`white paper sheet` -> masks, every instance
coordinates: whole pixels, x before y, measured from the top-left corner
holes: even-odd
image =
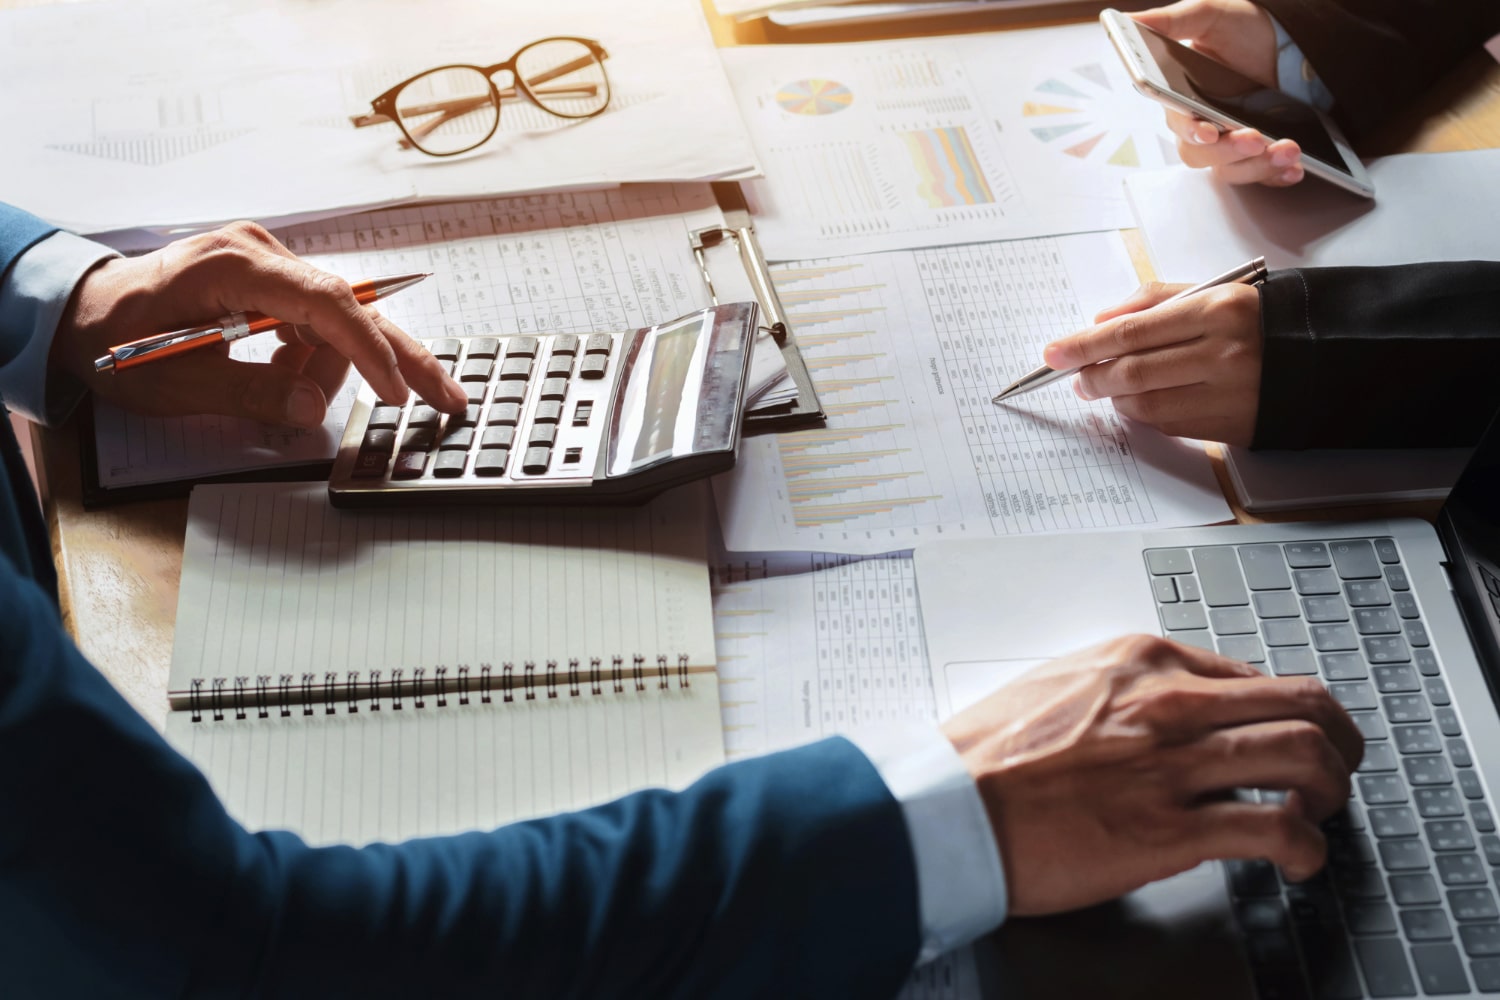
[[[726,756],[731,759],[769,752],[892,720],[936,720],[911,558],[907,555],[860,560],[818,553],[791,553],[747,561],[723,561],[711,567],[720,693]],[[901,995],[904,1000],[963,1000],[980,996],[977,965],[971,949],[961,949],[915,970]]]
[[[527,4],[456,0],[273,0],[140,0],[130,3],[63,4],[0,13],[0,92],[14,96],[0,107],[0,187],[8,201],[77,231],[92,233],[136,227],[188,227],[246,217],[268,222],[423,199],[458,198],[640,181],[709,179],[754,168],[755,159],[697,0],[575,0]],[[353,129],[348,116],[369,110],[371,99],[412,74],[446,63],[493,65],[533,41],[557,34],[597,38],[608,51],[611,109],[594,119],[568,124],[519,99],[502,105],[501,132],[471,154],[442,159],[399,148],[394,125]]]
[[[996,391],[1037,364],[1045,342],[1086,325],[1096,311],[1127,296],[1139,283],[1117,232],[809,261],[774,269],[776,283],[829,419],[825,428],[751,439],[743,444],[736,469],[714,481],[722,529],[730,551],[809,550],[869,554],[905,549],[928,537],[979,536],[1130,526],[1197,524],[1231,517],[1202,447],[1120,419],[1107,401],[1084,403],[1064,380],[1003,405],[990,402]]]
[[[627,329],[674,317],[709,304],[707,291],[689,245],[690,230],[722,223],[722,215],[707,185],[641,185],[606,191],[562,193],[392,209],[291,228],[277,233],[288,247],[314,264],[353,280],[385,274],[432,270],[432,278],[381,302],[381,311],[412,335],[422,339],[520,333]],[[111,488],[332,460],[360,381],[355,374],[332,403],[322,428],[304,431],[217,416],[164,419],[138,416],[103,403],[95,407],[99,485]],[[274,338],[258,337],[235,342],[234,356],[265,361],[276,345]]]
[[[842,45],[746,46],[724,50],[723,59],[767,176],[746,185],[763,251],[778,260],[1122,228],[1133,224],[1121,184],[1135,170],[1178,162],[1159,104],[1136,94],[1101,28],[1088,24],[1021,31]]]
[[[1500,191],[1493,180],[1500,175],[1500,149],[1397,155],[1372,161],[1367,167],[1378,194],[1373,203],[1312,179],[1288,189],[1222,185],[1204,171],[1184,168],[1139,174],[1126,183],[1158,277],[1164,281],[1194,283],[1262,254],[1270,267],[1386,265],[1422,261],[1500,259]]]

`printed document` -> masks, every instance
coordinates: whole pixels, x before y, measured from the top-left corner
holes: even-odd
[[[993,394],[1038,364],[1046,342],[1086,326],[1098,310],[1122,300],[1139,284],[1118,232],[814,260],[776,267],[772,275],[829,418],[826,427],[746,440],[735,468],[714,481],[725,546],[735,552],[810,551],[873,554],[910,548],[925,538],[1210,523],[1231,517],[1202,446],[1121,419],[1108,401],[1083,402],[1066,379],[997,406]]]
[[[141,0],[127,4],[59,4],[0,13],[0,92],[19,96],[0,107],[0,187],[8,201],[74,231],[94,233],[151,227],[165,240],[180,230],[247,217],[275,225],[389,204],[652,181],[714,179],[755,169],[755,158],[697,0],[569,0],[563,3],[494,3],[470,0]],[[390,123],[355,130],[349,116],[370,111],[370,100],[414,74],[446,64],[495,65],[531,42],[555,35],[591,37],[606,48],[611,107],[598,117],[576,122],[554,117],[521,98],[502,102],[499,132],[471,153],[442,159],[398,147],[399,130]]]
[[[937,717],[915,586],[914,564],[908,554],[862,560],[826,554],[801,552],[741,561],[728,556],[710,567],[725,753],[729,760],[775,751],[882,723],[905,721],[936,723]],[[981,996],[978,972],[973,950],[964,948],[915,969],[900,996],[904,1000],[965,1000]]]
[[[1086,24],[1020,31],[838,45],[744,46],[723,50],[724,63],[767,176],[746,183],[763,251],[778,260],[1115,229],[1134,225],[1121,183],[1133,172],[1179,162],[1159,105],[1136,93],[1102,29]]]

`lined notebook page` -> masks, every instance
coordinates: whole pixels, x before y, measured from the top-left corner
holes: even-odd
[[[351,673],[405,671],[490,665],[579,661],[685,656],[694,667],[714,665],[714,640],[706,555],[706,499],[702,488],[675,489],[645,506],[577,509],[492,507],[340,512],[329,505],[324,483],[198,486],[190,502],[170,683],[174,708],[185,708],[192,681],[247,679],[314,676],[319,683],[331,671],[341,682]]]
[[[541,689],[532,702],[517,693],[507,705],[496,692],[487,707],[472,692],[466,708],[450,695],[447,707],[437,707],[430,694],[421,710],[408,697],[397,712],[388,698],[376,712],[363,700],[352,715],[341,700],[330,717],[319,703],[307,717],[299,706],[285,719],[273,707],[270,718],[216,721],[206,714],[195,724],[187,711],[170,713],[166,737],[201,768],[231,813],[250,829],[291,829],[312,843],[363,843],[492,828],[503,823],[584,807],[648,786],[681,787],[723,760],[717,685],[712,673],[692,675],[690,687],[661,690],[649,678],[646,691],[587,693],[572,698],[564,687],[550,700]]]

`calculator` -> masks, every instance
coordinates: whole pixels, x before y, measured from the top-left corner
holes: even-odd
[[[720,305],[651,326],[620,333],[575,333],[434,339],[425,344],[467,390],[469,404],[464,414],[446,415],[414,399],[403,404],[380,400],[367,384],[358,392],[329,479],[330,501],[337,507],[413,505],[431,503],[640,502],[671,486],[732,468],[741,435],[746,387],[758,325],[758,304],[742,302]]]

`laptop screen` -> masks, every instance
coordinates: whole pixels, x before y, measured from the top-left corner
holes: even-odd
[[[1500,412],[1493,418],[1442,509],[1437,525],[1453,565],[1450,579],[1493,689],[1500,688]]]

